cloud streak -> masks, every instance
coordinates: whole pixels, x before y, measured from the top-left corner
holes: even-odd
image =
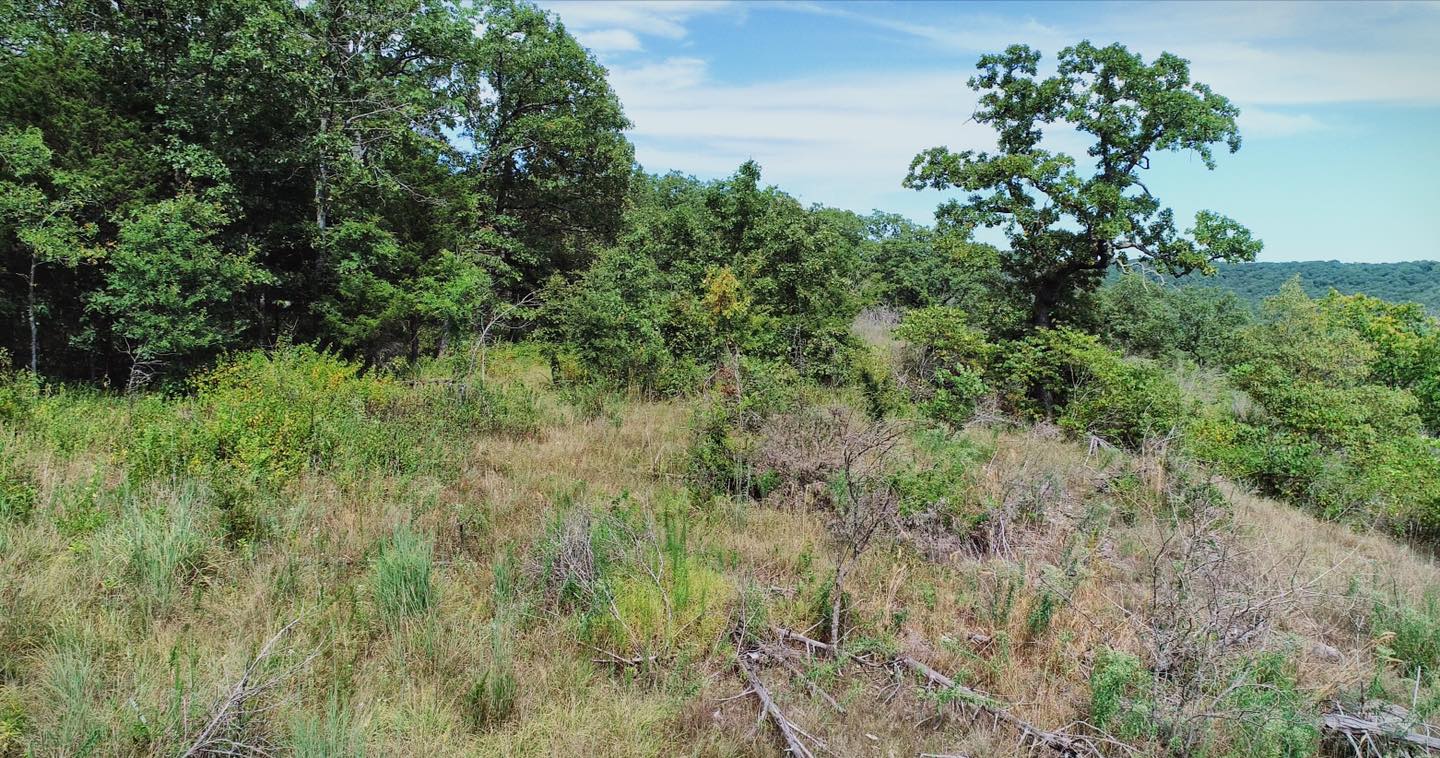
[[[906,193],[898,186],[914,153],[932,146],[984,149],[994,144],[989,130],[967,122],[977,101],[966,85],[974,57],[1020,40],[1039,48],[1052,60],[1059,48],[1087,38],[1102,44],[1117,39],[1149,57],[1167,49],[1191,60],[1193,74],[1242,106],[1241,127],[1247,139],[1284,139],[1330,129],[1317,108],[1358,103],[1429,106],[1440,104],[1440,44],[1440,6],[1378,3],[1364,5],[1250,4],[1099,5],[1076,14],[1061,4],[1043,20],[967,10],[938,19],[924,6],[924,24],[907,19],[903,8],[870,5],[803,3],[739,6],[724,2],[555,2],[546,4],[611,68],[611,80],[633,122],[638,159],[650,170],[680,169],[706,176],[724,175],[750,157],[764,165],[768,179],[808,199],[860,210],[886,204],[923,219],[934,206],[935,195]],[[869,66],[861,72],[809,70],[802,56],[776,76],[749,82],[712,74],[714,64],[692,44],[691,27],[702,20],[726,17],[748,24],[804,24],[803,15],[817,16],[901,50],[932,50],[931,62]],[[1080,141],[1066,136],[1058,145],[1083,158]]]

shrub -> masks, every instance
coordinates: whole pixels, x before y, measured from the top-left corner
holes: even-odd
[[[10,424],[19,425],[27,421],[41,394],[41,386],[37,377],[27,372],[11,373],[8,364],[8,356],[0,350],[0,420]]]
[[[10,521],[27,521],[35,506],[38,495],[37,485],[34,478],[17,465],[15,443],[0,437],[0,524]]]
[[[802,393],[802,381],[794,368],[776,361],[741,359],[738,375],[731,373],[724,380],[719,397],[698,409],[694,422],[695,435],[689,450],[690,481],[706,491],[762,497],[774,483],[774,476],[767,469],[755,467],[756,440],[754,435],[767,421],[795,407]]]
[[[426,612],[434,604],[435,592],[432,581],[433,561],[431,544],[428,539],[406,527],[401,527],[394,532],[391,538],[381,549],[373,562],[372,587],[373,598],[382,619],[389,625],[396,625],[405,617]]]
[[[273,489],[305,471],[320,469],[350,472],[412,473],[448,462],[447,443],[476,430],[530,431],[538,423],[534,398],[524,388],[503,389],[477,383],[439,383],[410,386],[387,376],[362,372],[360,366],[307,346],[292,346],[267,353],[256,351],[238,355],[194,379],[195,394],[185,400],[148,396],[130,403],[131,433],[119,443],[131,476],[140,481],[173,476],[207,475]]]
[[[1000,369],[1006,399],[1012,406],[1036,418],[1047,414],[1046,402],[1059,410],[1059,425],[1074,434],[1092,434],[1117,444],[1136,447],[1147,438],[1165,435],[1177,427],[1181,418],[1181,395],[1176,381],[1147,360],[1127,359],[1103,345],[1093,336],[1065,327],[1039,331],[1015,344]]]
[[[902,356],[902,367],[908,383],[914,388],[921,409],[927,416],[954,425],[962,424],[972,416],[977,401],[990,390],[983,376],[998,347],[986,341],[984,333],[970,325],[968,315],[959,308],[935,306],[909,312],[895,331],[895,336],[908,344]]]
[[[1124,739],[1143,739],[1152,736],[1155,726],[1152,720],[1153,705],[1149,691],[1150,677],[1137,656],[1107,648],[1097,656],[1092,669],[1091,678],[1090,723],[1098,730],[1115,734]]]
[[[1378,598],[1373,603],[1369,621],[1372,633],[1379,639],[1384,640],[1381,654],[1399,665],[1403,675],[1413,678],[1417,672],[1427,673],[1432,681],[1436,678],[1436,669],[1440,664],[1440,596],[1432,592],[1426,595],[1420,604],[1415,604],[1402,597]]]

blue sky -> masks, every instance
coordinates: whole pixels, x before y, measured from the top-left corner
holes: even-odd
[[[965,85],[978,55],[1023,41],[1048,56],[1077,41],[1120,42],[1150,57],[1167,50],[1192,60],[1192,74],[1241,106],[1242,150],[1223,157],[1213,174],[1188,154],[1156,160],[1146,184],[1184,219],[1207,207],[1247,223],[1267,244],[1261,260],[1389,261],[1440,258],[1440,3],[956,3],[788,2],[542,0],[605,65],[631,119],[638,160],[650,171],[678,170],[706,178],[725,176],[750,157],[762,164],[766,179],[802,199],[861,211],[889,209],[928,223],[943,193],[905,191],[899,185],[914,153],[929,147],[984,148],[992,141],[987,130],[967,122],[976,97]],[[1083,158],[1083,142],[1061,135],[1054,144]]]

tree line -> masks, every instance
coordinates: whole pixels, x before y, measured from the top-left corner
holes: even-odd
[[[461,329],[487,299],[535,289],[550,274],[575,268],[595,246],[613,241],[634,169],[623,111],[601,68],[554,17],[522,2],[456,4],[423,0],[318,0],[146,0],[135,2],[5,0],[0,10],[0,239],[2,344],[24,365],[46,375],[135,385],[153,376],[180,374],[229,347],[316,341],[374,363],[430,349]]]

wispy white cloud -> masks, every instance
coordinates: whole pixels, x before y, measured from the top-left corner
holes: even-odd
[[[990,131],[968,121],[977,101],[965,83],[973,70],[966,61],[1018,41],[1033,45],[1052,57],[1063,46],[1088,38],[1100,44],[1118,40],[1151,57],[1167,49],[1191,60],[1194,76],[1240,104],[1242,133],[1249,139],[1281,139],[1328,129],[1316,108],[1342,103],[1440,104],[1440,19],[1439,6],[1392,3],[1307,5],[1299,3],[1233,4],[1098,5],[1089,14],[1057,13],[1038,20],[1007,11],[952,9],[921,25],[878,5],[799,3],[742,6],[723,2],[559,2],[546,3],[611,68],[611,79],[632,121],[638,159],[650,170],[678,169],[709,176],[725,174],[750,157],[764,165],[767,179],[812,200],[863,210],[882,204],[925,217],[935,195],[903,194],[898,185],[915,153],[926,148],[983,149],[994,144]],[[877,44],[924,46],[935,52],[933,65],[870,68],[864,71],[814,71],[801,60],[770,79],[746,83],[716,80],[707,61],[685,45],[693,25],[705,15],[818,14],[874,33]],[[1083,157],[1079,138],[1066,134],[1054,145]]]
[[[574,33],[575,37],[586,47],[599,54],[638,51],[644,48],[638,36],[632,30],[613,28],[611,29],[577,29]]]
[[[973,95],[964,84],[969,72],[950,72],[897,78],[885,75],[837,77],[817,76],[748,84],[713,82],[702,59],[679,58],[645,65],[613,68],[611,79],[633,123],[638,160],[652,171],[676,167],[707,176],[732,172],[742,161],[754,158],[764,166],[768,181],[779,183],[809,199],[866,209],[875,191],[899,190],[906,166],[918,150],[948,142],[962,148],[991,142],[990,130],[966,122],[976,105]]]
[[[1151,56],[1167,50],[1191,60],[1193,74],[1241,104],[1276,105],[1309,105],[1357,102],[1440,104],[1440,43],[1440,3],[1193,3],[1097,5],[1096,12],[1062,25],[976,14],[925,25],[906,22],[875,12],[852,11],[851,6],[808,3],[780,7],[852,20],[881,32],[905,34],[918,42],[953,52],[981,53],[998,50],[1021,41],[1052,56],[1063,47],[1086,38],[1102,44],[1116,39]]]
[[[656,37],[669,40],[683,39],[688,33],[687,24],[696,16],[719,13],[743,13],[743,8],[727,0],[547,0],[542,6],[557,13],[582,42],[598,53],[634,52],[644,49],[642,37]]]

